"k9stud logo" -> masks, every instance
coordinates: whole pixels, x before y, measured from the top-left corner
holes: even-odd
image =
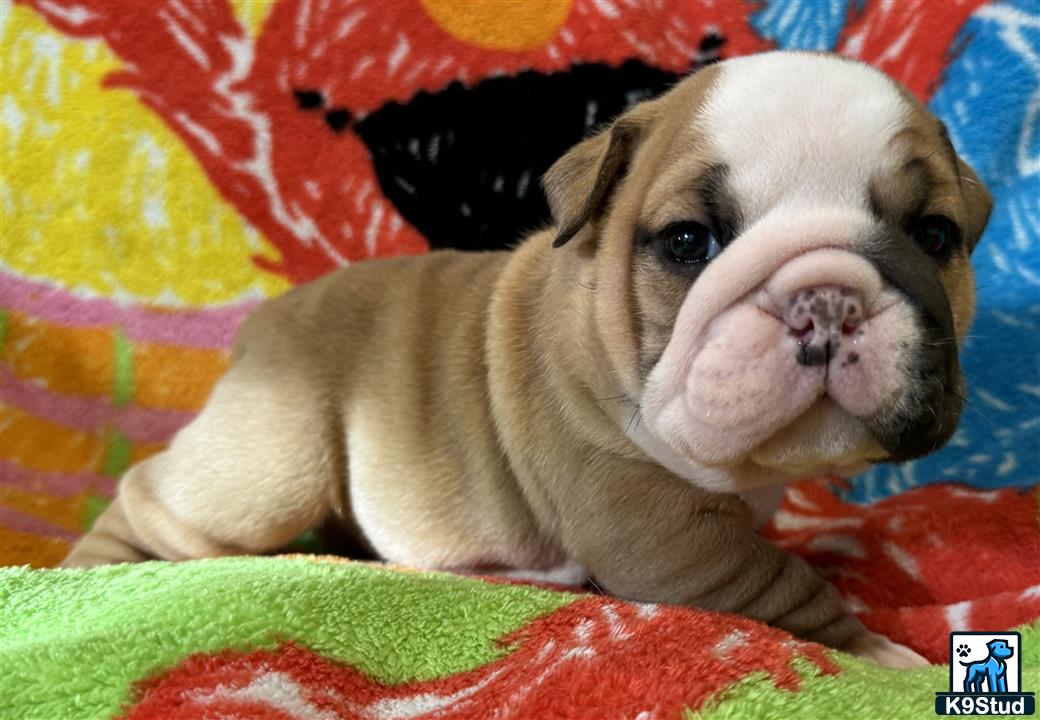
[[[1016,632],[952,632],[950,636],[950,691],[936,693],[936,713],[940,715],[1032,715],[1036,712],[1034,692],[1021,692],[1021,635]]]

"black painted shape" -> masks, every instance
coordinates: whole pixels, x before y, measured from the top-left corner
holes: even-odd
[[[716,53],[725,44],[725,38],[716,33],[710,33],[703,38],[699,45],[700,52],[706,55]],[[714,59],[717,60],[720,58],[716,54]]]
[[[324,106],[324,97],[320,92],[311,90],[294,90],[293,94],[296,100],[298,107],[303,110],[316,110]]]
[[[338,133],[345,129],[349,124],[351,119],[351,113],[346,108],[334,108],[326,113],[325,118],[326,122],[333,131]]]
[[[634,103],[665,91],[683,76],[631,60],[618,67],[592,63],[575,65],[565,72],[545,74],[527,70],[514,76],[489,78],[470,88],[456,81],[435,94],[420,92],[405,104],[390,102],[357,122],[354,128],[370,150],[381,188],[404,218],[420,231],[435,248],[499,249],[515,245],[527,232],[548,225],[551,216],[538,180],[552,163],[595,128],[613,119]],[[709,36],[709,48],[703,48],[691,69],[717,60],[717,36]]]

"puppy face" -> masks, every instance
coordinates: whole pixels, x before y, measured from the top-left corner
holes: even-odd
[[[942,125],[897,83],[865,65],[823,54],[773,53],[728,61],[691,76],[662,98],[634,108],[608,131],[579,145],[551,169],[544,182],[559,229],[558,246],[572,239],[595,248],[597,326],[618,376],[641,421],[626,432],[649,454],[678,473],[712,489],[730,491],[818,472],[856,473],[873,461],[903,461],[939,449],[954,432],[962,407],[965,386],[956,354],[974,314],[974,283],[969,258],[989,215],[991,199],[973,172],[956,155]]]

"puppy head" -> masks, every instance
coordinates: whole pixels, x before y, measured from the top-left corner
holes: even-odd
[[[974,282],[969,257],[987,221],[992,199],[975,174],[956,154],[942,125],[901,86],[869,66],[826,54],[772,53],[721,62],[686,79],[663,97],[635,107],[602,133],[579,144],[553,166],[543,180],[556,223],[558,252],[578,252],[596,265],[595,322],[617,378],[641,417],[628,435],[660,463],[712,490],[737,491],[777,480],[823,472],[854,473],[879,460],[904,461],[940,448],[955,430],[966,390],[956,354],[974,315]]]

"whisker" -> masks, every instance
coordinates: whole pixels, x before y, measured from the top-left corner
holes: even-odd
[[[959,398],[962,402],[965,410],[969,410],[975,413],[981,418],[986,421],[991,429],[996,430],[1000,427],[993,419],[990,415],[985,412],[978,404],[974,403],[967,397],[955,390],[949,392]]]
[[[921,345],[934,346],[939,346],[954,343],[957,341],[957,337],[947,337],[932,341],[922,342]],[[981,335],[967,335],[963,340],[983,340],[987,339],[987,336]]]
[[[636,422],[636,427],[638,427],[638,423],[637,420],[639,416],[639,407],[635,408],[628,424],[625,431],[627,433],[631,430],[634,422]]]
[[[969,410],[975,413],[989,425],[990,429],[995,430],[1000,428],[994,421],[991,416],[986,413],[976,404],[965,404],[965,410]]]
[[[939,438],[942,437],[942,433],[944,426],[944,418],[940,419],[936,416],[937,419],[939,419],[939,426],[933,442],[933,446],[930,452],[934,452],[938,448]],[[934,409],[932,414],[935,415]]]

